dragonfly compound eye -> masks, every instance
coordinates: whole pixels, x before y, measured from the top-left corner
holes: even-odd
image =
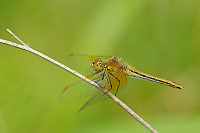
[[[103,67],[102,66],[102,62],[100,58],[98,58],[92,62],[92,68],[96,71],[102,71]]]

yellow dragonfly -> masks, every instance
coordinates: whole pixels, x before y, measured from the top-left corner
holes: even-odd
[[[143,79],[155,82],[169,86],[178,89],[182,89],[184,88],[180,85],[176,83],[166,79],[150,75],[139,70],[134,67],[127,64],[125,62],[118,58],[113,56],[94,56],[90,55],[88,56],[84,56],[87,57],[90,61],[90,70],[89,68],[85,77],[95,82],[115,95],[121,90],[124,88],[127,82],[127,76]],[[79,111],[80,111],[93,104],[106,99],[108,98],[108,96],[99,90],[87,83],[83,81],[80,81],[80,82],[73,84],[70,86],[65,87],[62,91],[60,97],[60,101],[63,102],[68,102],[87,97],[88,96],[93,94],[93,95],[83,106]],[[75,56],[76,55],[71,55],[71,57]]]

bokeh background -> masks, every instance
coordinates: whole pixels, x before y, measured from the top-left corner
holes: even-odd
[[[139,0],[135,1],[129,0],[122,1],[108,0],[99,1],[93,0],[60,0],[56,1],[50,0],[37,0],[31,1],[21,0],[17,1],[13,0],[2,0],[0,6],[0,38],[15,42],[18,42],[6,32],[7,27],[33,48],[65,64],[69,54],[74,53],[78,54],[99,55],[113,55],[121,58],[129,64],[145,72],[171,80],[184,86],[185,90],[178,90],[162,85],[147,81],[129,78],[126,88],[117,96],[129,106],[145,120],[160,132],[165,133],[179,132],[183,133],[192,132],[200,132],[200,70],[200,0]],[[63,104],[58,101],[58,97],[62,89],[66,86],[75,82],[78,78],[43,59],[32,54],[0,43],[0,133],[52,133],[56,132],[61,133],[86,133],[90,132],[95,133],[150,132],[127,113],[123,109],[110,99],[94,105],[77,114],[78,109],[85,103],[87,99],[71,103]],[[78,61],[76,66],[80,65]]]

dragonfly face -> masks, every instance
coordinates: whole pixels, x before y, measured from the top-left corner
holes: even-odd
[[[103,70],[102,60],[99,58],[98,58],[92,62],[92,65],[91,65],[94,70],[94,71],[99,72]]]

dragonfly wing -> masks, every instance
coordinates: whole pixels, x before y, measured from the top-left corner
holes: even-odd
[[[75,57],[82,58],[86,58],[90,60],[94,60],[98,58],[105,59],[112,57],[113,56],[105,55],[91,55],[77,54],[71,54],[70,53],[69,58],[75,58],[73,57],[77,58]]]
[[[75,83],[70,86],[65,87],[62,91],[59,97],[59,101],[62,102],[70,102],[78,100],[89,96],[96,93],[98,90],[91,85],[86,82],[82,80],[79,81]]]
[[[121,66],[120,68],[114,71],[108,71],[104,72],[104,79],[99,82],[99,85],[105,88],[113,94],[115,95],[124,88],[127,82],[127,78],[123,71],[123,69]]]
[[[123,67],[120,67],[119,69],[113,72],[109,72],[108,75],[109,76],[111,77],[109,82],[111,83],[109,84],[108,84],[106,88],[109,89],[108,87],[110,87],[110,91],[115,95],[124,88],[127,82],[127,78],[123,70]]]
[[[70,86],[65,87],[62,91],[59,97],[59,101],[62,102],[70,102],[74,101],[87,97],[96,93],[97,91],[98,93],[98,89],[88,83],[83,80],[81,80],[75,83]],[[98,83],[99,80],[100,82],[101,77],[100,77],[102,74],[102,72],[100,72],[98,73],[93,70],[93,71],[89,72],[91,73],[86,76],[86,77]]]
[[[79,112],[84,109],[90,106],[91,105],[92,105],[99,102],[107,99],[108,98],[109,98],[106,94],[100,91],[98,92],[89,99],[83,106],[84,107],[80,107],[82,108],[77,112]]]

